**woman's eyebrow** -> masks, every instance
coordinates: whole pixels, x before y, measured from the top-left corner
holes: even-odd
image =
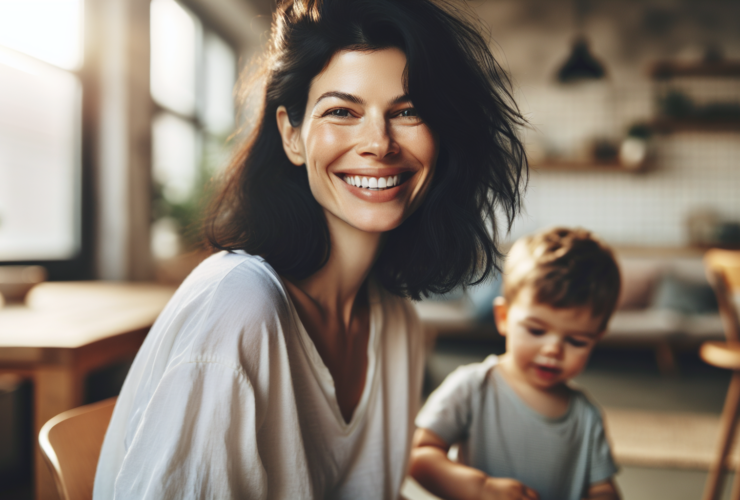
[[[391,106],[396,104],[410,102],[411,100],[410,96],[408,94],[404,94],[394,98],[391,102]]]
[[[365,101],[360,97],[347,93],[339,91],[330,91],[322,94],[316,101],[315,106],[322,100],[326,98],[334,97],[360,105],[364,105]]]
[[[322,99],[333,97],[354,103],[360,105],[366,104],[366,101],[360,97],[355,95],[339,91],[329,91],[322,94],[316,101],[314,106],[318,104]],[[395,104],[410,102],[411,98],[406,93],[393,98],[390,102],[391,105],[397,105]]]

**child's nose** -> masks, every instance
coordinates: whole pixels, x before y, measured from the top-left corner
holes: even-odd
[[[562,356],[563,350],[563,339],[558,335],[552,334],[548,334],[545,339],[545,344],[543,348],[543,352],[548,355],[558,357]]]

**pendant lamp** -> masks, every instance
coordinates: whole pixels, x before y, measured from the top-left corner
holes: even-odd
[[[600,79],[606,76],[606,71],[600,61],[591,54],[588,41],[584,36],[579,36],[575,40],[570,54],[568,58],[557,72],[557,79],[562,83],[570,83],[575,81],[591,79]]]
[[[578,34],[574,40],[570,55],[557,72],[557,80],[562,83],[570,83],[575,81],[600,79],[606,77],[606,71],[602,63],[591,54],[588,41],[584,34],[584,19],[588,9],[587,0],[574,0],[574,9],[576,29]]]

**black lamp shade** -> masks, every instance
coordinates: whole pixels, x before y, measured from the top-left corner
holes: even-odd
[[[580,37],[575,40],[570,55],[558,72],[557,77],[558,81],[564,83],[568,83],[581,80],[594,79],[600,79],[606,76],[606,72],[603,66],[590,52],[588,42],[584,37]]]

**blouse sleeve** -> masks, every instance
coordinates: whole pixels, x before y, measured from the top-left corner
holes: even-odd
[[[131,436],[127,436],[127,446],[122,466],[115,481],[115,500],[127,499],[238,498],[263,499],[267,497],[267,478],[257,446],[254,390],[244,372],[237,367],[219,362],[200,361],[184,363],[174,366],[163,376]]]

